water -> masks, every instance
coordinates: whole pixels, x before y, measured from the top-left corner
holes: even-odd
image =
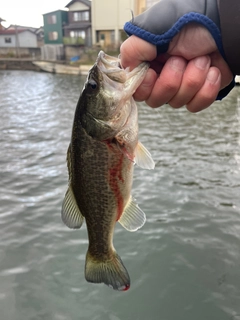
[[[240,320],[240,134],[239,112],[240,102],[240,88],[236,88],[222,103],[216,103],[206,111],[193,115],[183,109],[175,110],[165,106],[157,110],[152,110],[143,104],[139,105],[140,140],[147,146],[156,162],[156,168],[153,172],[135,168],[133,194],[148,217],[144,228],[132,234],[117,225],[113,243],[130,273],[132,283],[129,292],[115,292],[103,285],[91,285],[84,280],[84,264],[87,247],[87,236],[85,224],[79,231],[72,231],[63,225],[60,218],[61,203],[67,186],[66,152],[70,138],[73,115],[84,77],[17,71],[0,71],[0,105],[1,109],[0,132],[0,192],[1,196],[0,219],[0,319],[7,320],[168,320],[200,320],[204,319],[231,320]]]

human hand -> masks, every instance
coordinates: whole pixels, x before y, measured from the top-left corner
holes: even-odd
[[[227,86],[232,81],[233,75],[230,69],[218,50],[215,41],[207,29],[199,24],[191,23],[183,28],[172,40],[169,45],[167,53],[157,56],[157,50],[155,46],[135,36],[129,37],[122,45],[120,49],[122,66],[132,69],[144,61],[150,61],[150,67],[142,83],[134,94],[134,98],[139,101],[145,101],[150,106],[154,108],[167,103],[174,108],[178,108],[186,105],[187,109],[192,112],[198,112],[210,106],[215,100],[219,91]]]

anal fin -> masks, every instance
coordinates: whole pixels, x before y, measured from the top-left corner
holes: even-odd
[[[69,186],[64,198],[62,206],[62,210],[61,214],[63,222],[70,228],[80,228],[82,225],[84,218],[79,209],[76,200],[70,183]]]
[[[139,207],[135,201],[131,197],[126,206],[123,213],[122,214],[118,221],[125,229],[132,232],[136,231],[143,226],[146,220],[146,218],[145,214]]]

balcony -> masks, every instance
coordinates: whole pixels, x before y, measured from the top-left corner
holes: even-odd
[[[84,39],[81,37],[63,37],[63,41],[64,45],[84,45],[85,43],[85,39]]]

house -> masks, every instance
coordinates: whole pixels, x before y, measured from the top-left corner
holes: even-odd
[[[64,31],[65,35],[64,40],[64,44],[77,44],[84,45],[90,48],[91,44],[91,1],[87,0],[73,0],[65,6],[69,9],[68,14],[68,25],[64,25]]]
[[[38,46],[37,37],[36,33],[30,29],[26,28],[22,28],[19,26],[15,25],[13,29],[13,27],[5,29],[0,29],[0,53],[2,56],[17,57],[35,57],[40,55],[40,50]]]
[[[64,35],[64,27],[68,22],[68,12],[64,10],[58,10],[44,14],[43,13],[44,27],[44,45],[42,48],[42,59],[53,60],[60,60],[64,59],[63,37]]]
[[[137,12],[135,11],[145,9],[145,4],[141,5],[139,0],[100,0],[92,0],[92,44],[100,44],[103,49],[115,49],[119,47],[122,42],[126,39],[126,35],[123,29],[125,22],[131,20],[132,16],[132,12],[135,15],[141,12]],[[139,7],[141,9],[136,9]]]
[[[38,28],[26,26],[18,25],[17,28],[23,30],[29,30],[33,32],[37,35],[37,39],[38,47],[41,47],[44,43],[43,39],[44,37],[44,30],[42,26]],[[7,29],[10,30],[15,30],[16,26],[11,24]]]
[[[63,36],[64,28],[63,30],[64,25],[68,23],[68,15],[67,11],[63,10],[59,10],[51,12],[44,14],[43,13],[44,25],[44,43],[47,44],[63,44]]]
[[[87,0],[71,0],[66,6],[68,9],[68,24],[64,26],[64,36],[63,40],[65,47],[65,51],[66,59],[70,59],[75,56],[80,56],[86,47],[91,47],[92,43],[91,20],[91,1]]]

